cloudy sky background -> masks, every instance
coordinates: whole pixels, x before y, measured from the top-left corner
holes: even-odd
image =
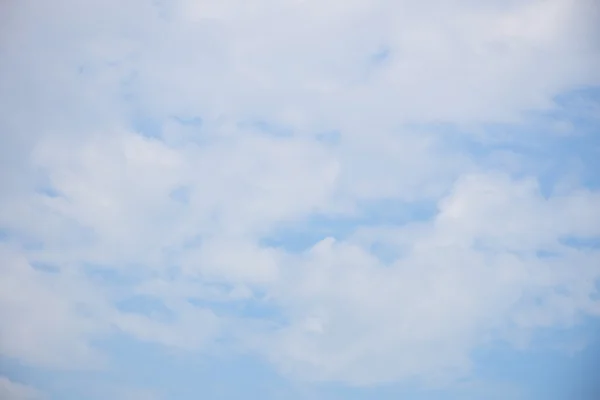
[[[600,390],[593,377],[600,364],[600,4],[593,0],[430,0],[418,1],[362,0],[85,0],[3,0],[0,11],[0,398],[10,400],[54,399],[58,400],[261,399],[503,399],[593,400]]]

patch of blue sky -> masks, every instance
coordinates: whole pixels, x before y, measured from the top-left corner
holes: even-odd
[[[133,72],[121,82],[121,97],[125,104],[128,111],[128,119],[132,129],[139,134],[150,138],[161,139],[163,134],[165,123],[170,122],[174,122],[184,127],[200,130],[204,125],[204,121],[201,116],[184,114],[180,115],[165,115],[147,110],[140,98],[138,92],[138,74]]]
[[[44,249],[44,243],[39,239],[9,227],[0,227],[0,242],[13,243],[18,243],[19,247],[27,251],[36,252]]]
[[[600,176],[596,171],[600,171],[600,136],[599,132],[600,112],[600,88],[587,88],[561,95],[556,98],[557,107],[549,111],[528,114],[520,123],[489,124],[479,129],[486,135],[480,135],[463,127],[440,124],[417,126],[410,126],[411,129],[436,134],[441,140],[444,146],[451,151],[468,155],[480,167],[491,170],[499,170],[510,173],[516,177],[537,176],[543,195],[550,195],[558,182],[577,176],[577,183],[592,189],[600,188]],[[587,105],[589,112],[581,112],[580,102]]]
[[[237,124],[240,129],[245,130],[249,130],[254,131],[258,133],[268,135],[268,136],[284,138],[293,136],[294,133],[292,129],[281,124],[271,121],[264,119],[256,118],[258,119],[251,119],[241,122]]]
[[[130,120],[134,131],[144,136],[151,138],[159,138],[162,136],[163,128],[163,123],[160,119],[154,118],[148,115],[140,114],[134,114]]]
[[[151,3],[153,5],[156,12],[159,18],[164,21],[168,21],[172,18],[174,13],[176,10],[176,6],[171,2],[167,0],[152,0]]]
[[[561,257],[561,253],[556,251],[544,250],[537,250],[535,253],[536,257],[542,259],[552,259]]]
[[[557,107],[549,112],[541,113],[543,117],[554,117],[562,121],[566,120],[587,132],[592,131],[597,131],[598,128],[596,123],[600,122],[600,87],[594,86],[586,86],[563,92],[554,97],[554,101]]]
[[[240,317],[247,319],[258,319],[267,320],[271,323],[276,324],[280,324],[285,322],[285,318],[281,313],[280,308],[266,298],[255,294],[253,297],[241,299],[237,301],[218,301],[205,299],[201,297],[188,297],[187,300],[190,304],[203,309],[209,309],[217,315],[225,317],[231,316]]]
[[[165,125],[174,123],[187,130],[191,133],[185,136],[185,142],[200,144],[204,143],[208,137],[204,119],[199,116],[179,115],[175,115],[163,117],[149,114],[132,106],[132,110],[129,116],[129,121],[132,130],[145,137],[160,140],[164,140],[165,136]]]
[[[392,54],[391,50],[390,48],[386,46],[382,46],[382,47],[373,53],[370,57],[370,61],[372,65],[376,66],[386,62],[387,61],[391,58]]]
[[[175,318],[173,311],[164,304],[163,300],[154,296],[137,294],[137,295],[129,296],[116,302],[115,307],[120,311],[126,313],[140,314],[146,316],[150,316],[163,322],[173,321]]]
[[[340,144],[342,136],[341,132],[338,130],[330,130],[328,131],[320,132],[316,134],[316,139],[321,143],[328,146],[335,146]]]
[[[60,272],[60,267],[57,265],[53,263],[49,263],[40,261],[32,261],[30,264],[32,268],[38,271],[46,273],[56,273]]]
[[[396,261],[403,255],[408,253],[408,249],[399,247],[398,245],[380,242],[376,241],[370,245],[368,249],[371,254],[378,258],[379,261],[385,265],[389,265]]]
[[[564,245],[580,250],[593,250],[597,251],[600,250],[600,236],[582,237],[566,236],[559,241]]]
[[[370,77],[374,75],[391,60],[392,56],[392,52],[389,46],[382,45],[367,56],[360,78],[363,82],[368,81]]]
[[[187,126],[198,128],[201,128],[203,125],[203,120],[201,117],[197,116],[172,116],[171,119],[182,125]]]
[[[80,266],[81,272],[86,275],[86,277],[96,285],[119,286],[127,287],[132,284],[134,284],[139,281],[141,270],[134,268],[120,268],[117,266],[103,265],[97,264],[87,263]]]
[[[182,204],[188,204],[190,199],[191,194],[191,190],[190,187],[186,186],[180,186],[173,190],[170,194],[170,198],[175,201]]]
[[[35,192],[39,195],[46,197],[53,198],[58,198],[64,195],[53,185],[52,177],[48,175],[48,173],[42,169],[37,169],[39,170],[35,170]]]
[[[520,400],[518,396],[518,389],[507,383],[494,381],[473,380],[442,388],[428,388],[418,384],[383,384],[371,387],[350,387],[338,385],[327,385],[314,391],[319,395],[310,398],[333,400],[356,400],[379,399],[386,400],[399,399],[422,400],[503,400],[507,399]]]
[[[53,185],[47,184],[49,185],[43,185],[39,186],[36,190],[37,193],[43,196],[51,198],[56,198],[61,197],[61,193],[52,186]]]
[[[479,348],[472,353],[474,364],[474,376],[487,380],[499,380],[511,383],[521,388],[524,399],[564,400],[569,399],[596,400],[600,394],[600,387],[596,372],[599,366],[600,354],[600,322],[596,319],[588,318],[574,327],[543,329],[534,332],[528,348],[521,350],[507,343],[499,343]]]
[[[433,201],[408,202],[395,199],[382,199],[365,202],[359,205],[356,215],[342,216],[330,216],[315,214],[300,222],[283,224],[276,230],[261,238],[261,244],[265,246],[278,247],[294,253],[305,251],[324,238],[332,237],[339,240],[345,239],[359,228],[382,226],[390,227],[403,225],[411,222],[428,220],[437,213],[437,204]]]

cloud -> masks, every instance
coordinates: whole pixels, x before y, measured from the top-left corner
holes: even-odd
[[[10,400],[34,400],[42,398],[40,393],[36,390],[28,386],[13,381],[3,376],[0,379],[0,395],[3,399]]]
[[[76,309],[86,304],[82,301],[94,301],[93,296],[81,292],[81,283],[68,276],[62,276],[40,272],[34,269],[23,255],[2,245],[2,287],[0,315],[4,323],[0,333],[0,347],[4,356],[13,357],[27,363],[65,367],[80,366],[97,359],[97,355],[90,347],[87,342],[99,323],[93,319],[93,315],[84,315]]]
[[[570,326],[585,314],[598,315],[600,304],[591,297],[597,290],[594,283],[600,276],[597,251],[581,252],[563,242],[566,237],[598,237],[598,193],[577,193],[543,199],[533,181],[514,180],[503,174],[468,175],[457,182],[452,192],[439,202],[439,211],[432,221],[394,228],[393,235],[374,229],[349,241],[339,242],[332,238],[324,239],[304,255],[288,261],[276,295],[291,323],[274,332],[276,342],[269,338],[265,344],[271,356],[287,370],[313,379],[340,380],[362,384],[447,373],[459,376],[468,371],[470,349],[491,339],[507,340],[517,331],[556,326]],[[368,250],[371,245],[392,239],[395,246],[406,248],[403,255],[387,266]],[[544,252],[552,252],[552,258],[540,254]]]
[[[575,89],[600,85],[597,18],[600,10],[594,1],[447,2],[331,1],[232,1],[115,2],[59,0],[49,5],[7,2],[1,6],[10,17],[0,30],[0,131],[0,260],[0,355],[43,368],[111,368],[111,355],[100,350],[102,341],[121,335],[179,350],[191,357],[225,348],[265,359],[290,378],[364,385],[415,379],[427,382],[449,381],[471,374],[473,349],[504,339],[525,346],[536,330],[577,324],[582,317],[599,315],[596,281],[600,278],[600,191],[577,177],[594,166],[581,159],[580,169],[562,166],[556,172],[548,167],[556,143],[572,143],[574,132],[591,141],[581,122],[597,123],[596,99],[561,103],[557,97]],[[313,233],[306,247],[289,240],[270,240],[289,232]],[[384,206],[406,216],[402,222],[369,218]],[[325,221],[329,233],[315,233],[314,221]]]

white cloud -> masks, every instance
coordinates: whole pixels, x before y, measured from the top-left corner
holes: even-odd
[[[29,386],[12,381],[6,377],[0,375],[0,397],[5,400],[32,400],[41,399],[42,397],[40,392],[34,389]]]
[[[195,350],[204,346],[219,331],[219,325],[211,311],[198,308],[181,301],[169,301],[166,305],[176,309],[177,313],[174,320],[166,323],[155,317],[121,311],[116,306],[119,300],[131,296],[131,288],[112,287],[116,282],[103,282],[86,275],[71,261],[56,264],[60,267],[60,272],[48,272],[37,269],[27,260],[26,252],[4,246],[0,250],[2,257],[2,277],[0,300],[0,316],[3,322],[0,332],[0,354],[30,365],[71,369],[105,368],[107,357],[95,349],[90,342],[120,332],[133,336],[139,340],[158,343],[180,349]]]
[[[87,305],[80,301],[91,300],[89,295],[83,296],[79,281],[74,281],[71,277],[39,273],[30,266],[25,256],[3,246],[0,250],[2,257],[2,279],[0,295],[0,315],[3,322],[0,332],[0,348],[3,355],[15,358],[28,363],[66,367],[77,367],[94,362],[98,362],[98,356],[87,342],[90,338],[88,335],[96,331],[99,322],[93,319],[93,315],[83,315],[77,309]]]
[[[582,315],[599,315],[600,303],[590,297],[596,290],[594,283],[600,276],[599,251],[579,252],[560,243],[562,237],[598,235],[597,213],[600,208],[596,193],[577,193],[544,199],[531,181],[514,181],[503,174],[469,176],[459,181],[451,194],[440,202],[440,210],[434,220],[423,223],[421,227],[400,226],[391,238],[409,249],[394,264],[385,266],[368,251],[368,244],[385,241],[385,236],[377,237],[378,231],[370,232],[371,238],[360,236],[348,243],[325,239],[302,258],[288,261],[276,297],[293,323],[274,333],[276,340],[268,338],[265,344],[271,357],[285,369],[312,379],[338,380],[357,383],[369,383],[415,377],[427,379],[432,374],[443,372],[459,375],[466,372],[469,365],[468,353],[473,347],[490,339],[510,339],[515,332],[560,325],[569,327]],[[556,251],[556,256],[550,259],[539,257],[535,251]],[[573,214],[586,215],[587,219],[573,218]]]
[[[440,379],[469,372],[469,351],[488,340],[514,337],[536,328],[575,323],[579,314],[598,315],[600,307],[591,297],[600,274],[598,251],[568,246],[565,241],[600,236],[600,193],[579,187],[543,195],[534,176],[522,179],[481,166],[447,133],[432,133],[412,127],[451,124],[481,128],[480,124],[520,120],[525,112],[556,107],[552,97],[576,86],[600,84],[595,2],[560,0],[514,2],[266,1],[178,1],[169,3],[94,1],[61,0],[45,5],[10,2],[4,5],[13,22],[0,27],[0,95],[1,163],[0,226],[9,236],[2,248],[0,306],[0,353],[35,365],[78,366],[103,359],[90,344],[93,339],[122,331],[138,339],[189,350],[205,349],[219,335],[232,336],[295,376],[362,384],[407,378]],[[437,202],[439,210],[429,220],[398,226],[357,226],[347,239],[324,239],[302,254],[262,246],[262,238],[316,214],[331,218],[360,216],[366,203],[382,200]],[[249,321],[250,316],[226,315],[190,304],[188,298],[225,303],[259,297],[277,309],[290,323],[273,328],[279,321]],[[116,303],[133,293],[157,295],[176,316],[171,322],[119,310]],[[131,278],[126,284],[95,279],[85,272],[91,264]],[[139,134],[132,119],[158,125],[163,134],[153,138]],[[400,257],[394,262],[382,262],[371,246],[375,244],[389,248]],[[36,261],[53,264],[59,272],[47,273],[32,268]],[[337,130],[340,143],[323,143],[318,136]],[[202,124],[180,124],[176,118],[202,118]],[[263,132],[260,122],[271,124],[276,132]],[[521,160],[511,159],[515,171]]]

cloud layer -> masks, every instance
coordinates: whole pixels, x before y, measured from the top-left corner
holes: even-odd
[[[251,355],[266,360],[288,378],[360,385],[413,380],[439,384],[470,375],[473,350],[502,340],[526,348],[538,330],[572,326],[600,312],[596,281],[600,278],[600,187],[584,180],[594,165],[570,152],[569,164],[558,166],[559,150],[583,138],[597,153],[597,141],[584,125],[598,126],[598,102],[581,89],[600,85],[599,7],[593,1],[533,0],[518,2],[427,1],[418,2],[362,1],[133,1],[127,2],[62,0],[44,4],[10,1],[2,4],[0,36],[1,171],[0,220],[0,355],[29,365],[51,369],[108,369],[113,356],[97,343],[122,335],[194,357],[222,352]],[[4,378],[2,390],[18,394],[26,390]],[[564,93],[575,93],[575,105],[556,101]]]

